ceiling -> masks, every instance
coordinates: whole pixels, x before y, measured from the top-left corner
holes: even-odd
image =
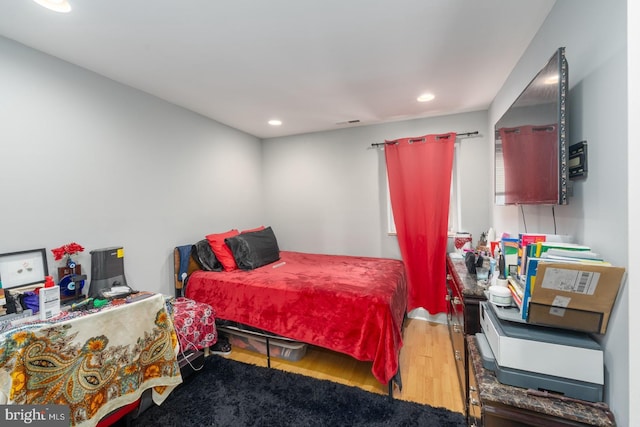
[[[49,11],[30,0],[3,2],[0,17],[0,35],[59,58],[261,138],[274,137],[401,120],[482,110],[487,108],[552,8],[555,0],[185,0],[132,1],[128,0],[69,0],[73,10],[66,14]],[[420,103],[415,98],[428,91],[436,96],[432,102]],[[276,118],[284,122],[280,127],[269,126],[266,121]]]

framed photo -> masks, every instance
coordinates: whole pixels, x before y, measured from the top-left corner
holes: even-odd
[[[43,283],[48,273],[47,261],[45,248],[24,251],[0,254],[0,277],[2,281],[2,288],[7,289],[39,283]]]

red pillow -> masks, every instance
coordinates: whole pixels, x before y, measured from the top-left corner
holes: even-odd
[[[216,257],[222,265],[225,271],[231,271],[237,269],[237,265],[230,248],[226,245],[225,240],[226,238],[233,237],[239,234],[238,229],[233,229],[226,232],[206,235],[206,237]]]
[[[252,232],[261,231],[265,229],[265,227],[263,226],[259,226],[259,227],[251,229],[241,231],[240,234],[248,233]]]

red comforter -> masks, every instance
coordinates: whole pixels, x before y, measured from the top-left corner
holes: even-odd
[[[274,263],[249,271],[214,272],[196,271],[189,278],[185,297],[210,304],[215,310],[217,318],[235,321],[293,339],[347,354],[361,361],[373,361],[372,373],[382,383],[386,383],[393,378],[399,367],[399,352],[402,346],[401,328],[407,304],[406,277],[402,261],[390,259],[316,254],[281,251],[281,259]]]

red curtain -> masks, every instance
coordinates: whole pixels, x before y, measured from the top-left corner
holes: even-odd
[[[455,138],[455,132],[441,135],[427,135],[416,138],[406,138],[385,144],[385,155],[392,207],[400,250],[407,271],[408,283],[408,311],[421,307],[433,314],[446,312],[446,254],[450,190]]]
[[[557,125],[535,126],[528,125],[515,128],[503,128],[499,129],[502,145],[505,179],[505,200],[507,204],[518,203],[522,204],[533,203],[544,203],[553,204],[557,203],[559,191],[558,172]]]

